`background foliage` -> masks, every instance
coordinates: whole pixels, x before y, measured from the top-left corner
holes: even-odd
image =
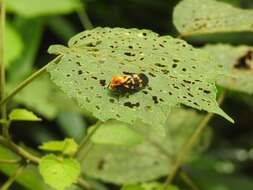
[[[175,186],[169,186],[168,190],[188,189],[223,190],[253,189],[252,174],[253,151],[252,144],[253,102],[252,98],[253,86],[253,36],[253,2],[249,0],[171,0],[132,0],[122,1],[112,0],[108,1],[100,0],[43,0],[7,0],[6,49],[7,94],[18,84],[36,70],[52,60],[54,56],[46,53],[49,46],[53,44],[61,44],[66,46],[51,46],[50,52],[64,54],[61,62],[48,68],[52,81],[47,73],[43,75],[20,92],[8,105],[9,118],[11,122],[10,131],[13,140],[36,155],[45,155],[46,151],[53,153],[43,157],[39,169],[32,164],[25,168],[11,187],[13,189],[31,189],[46,190],[51,188],[46,184],[61,189],[72,184],[81,171],[81,177],[97,190],[121,189],[126,190],[142,190],[161,189],[166,175],[171,174],[175,160],[186,141],[204,118],[206,113],[183,106],[179,108],[178,103],[216,113],[229,117],[217,107],[216,99],[215,79],[218,87],[218,96],[226,91],[226,97],[221,108],[236,121],[234,125],[219,116],[214,116],[186,159],[174,181]],[[195,100],[202,106],[197,106],[184,100],[184,96],[191,97],[182,86],[179,92],[174,88],[171,92],[178,94],[177,98],[169,97],[159,91],[164,89],[162,81],[169,81],[168,84],[180,85],[180,81],[186,79],[183,71],[176,70],[175,74],[182,77],[176,80],[165,78],[160,70],[154,73],[157,77],[152,84],[151,92],[170,103],[155,105],[150,94],[150,100],[143,99],[144,95],[139,94],[129,99],[151,106],[151,114],[142,110],[142,115],[135,115],[134,111],[123,106],[119,109],[108,103],[108,95],[99,89],[100,84],[91,79],[86,83],[80,81],[79,75],[71,73],[74,66],[77,72],[76,59],[66,62],[76,54],[67,52],[76,48],[86,60],[80,64],[97,64],[106,54],[110,64],[117,62],[123,57],[128,69],[135,72],[136,68],[130,66],[131,60],[121,55],[124,50],[124,46],[135,45],[139,39],[134,37],[119,49],[115,48],[116,56],[110,59],[110,49],[106,49],[104,45],[114,45],[113,40],[129,39],[125,35],[128,31],[148,33],[148,40],[140,40],[142,51],[147,54],[145,64],[151,64],[147,66],[137,62],[141,69],[151,70],[151,66],[155,68],[155,60],[165,56],[162,47],[155,54],[152,49],[153,39],[168,39],[170,46],[165,50],[173,53],[174,58],[180,58],[182,67],[199,66],[196,71],[187,71],[190,80],[198,79],[200,75],[205,79],[201,85],[196,88],[208,88],[212,93],[200,94],[194,91]],[[93,59],[86,51],[93,48],[87,47],[74,47],[74,40],[78,39],[77,43],[88,43],[84,40],[79,40],[80,34],[72,38],[76,34],[92,27],[91,22],[94,26],[148,29],[154,32],[117,29],[120,36],[106,34],[106,40],[97,48],[104,53]],[[4,184],[8,177],[18,168],[17,164],[0,163],[0,184]],[[0,160],[16,160],[20,158],[4,146],[0,145]],[[84,135],[94,134],[82,149],[79,156],[80,164],[72,158]],[[82,65],[81,72],[89,71],[97,78],[101,77],[91,65]],[[84,91],[81,97],[77,91],[86,85],[95,87],[96,92]],[[199,103],[203,97],[211,101],[213,106],[203,105]],[[114,118],[128,123],[123,123],[112,120],[97,124],[97,119],[104,120]],[[192,47],[181,40],[167,36],[179,37],[191,44],[194,48],[194,54],[189,52]],[[94,95],[99,92],[103,97],[103,101],[98,100]],[[92,96],[92,105],[87,103],[85,98]],[[123,115],[120,119],[113,115],[114,111]],[[73,190],[81,188],[73,184],[68,189]],[[113,72],[108,66],[103,69],[107,73]],[[72,80],[76,80],[80,83],[73,87]],[[158,128],[157,124],[165,123],[164,127]],[[71,78],[65,76],[69,73],[74,74]],[[101,41],[102,35],[94,36]],[[104,79],[109,80],[111,75],[107,75]],[[123,71],[119,66],[116,71]],[[177,45],[181,51],[176,52]],[[54,83],[61,87],[62,92]],[[142,118],[136,121],[132,118]],[[191,62],[191,58],[198,60]],[[67,93],[73,100],[63,93]],[[102,106],[99,110],[95,106]],[[66,48],[70,38],[69,47]],[[61,180],[65,183],[57,183]],[[167,62],[172,64],[173,60]]]

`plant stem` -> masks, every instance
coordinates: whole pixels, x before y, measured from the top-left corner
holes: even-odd
[[[8,179],[3,185],[0,189],[1,190],[8,190],[10,186],[14,183],[16,179],[22,172],[26,165],[25,164],[21,164],[17,169]]]
[[[10,140],[9,128],[10,126],[10,121],[7,120],[3,125],[3,136],[8,140]]]
[[[60,55],[58,56],[46,65],[34,73],[25,80],[20,84],[6,97],[0,102],[0,106],[4,105],[5,104],[10,100],[20,91],[32,82],[41,75],[46,72],[47,67],[51,64],[56,63],[61,59],[62,55]]]
[[[20,156],[26,160],[32,163],[37,164],[39,163],[40,158],[33,155],[21,147],[12,142],[1,136],[0,137],[0,144],[1,144],[7,147],[18,155]]]
[[[84,156],[83,155],[81,156],[82,149],[88,144],[90,139],[92,136],[100,126],[101,124],[101,122],[97,122],[94,127],[94,129],[92,129],[92,131],[85,136],[84,137],[81,142],[79,146],[77,151],[76,152],[74,156],[78,159],[81,159],[79,158]]]
[[[207,125],[214,115],[214,113],[208,113],[198,125],[193,133],[185,143],[179,153],[176,159],[174,166],[171,171],[171,174],[167,176],[166,181],[165,179],[163,190],[165,190],[167,189],[169,184],[171,183],[177,172],[182,162],[187,154],[191,149],[194,144],[197,140],[203,131],[203,130]],[[218,102],[220,104],[223,102],[226,95],[226,91],[224,91],[220,96]]]
[[[40,161],[40,157],[35,156],[30,153],[21,147],[10,141],[1,136],[0,137],[0,144],[4,145],[5,146],[14,152],[18,155],[22,157],[22,159],[28,162],[28,163],[32,163],[36,165],[38,165]],[[77,184],[82,187],[84,187],[89,190],[93,189],[83,178],[82,180],[79,176],[78,181],[78,183]],[[18,160],[12,160],[6,161],[8,160],[2,160],[5,164],[6,163],[5,161],[10,164],[13,164],[18,162]],[[1,160],[0,159],[0,164],[1,162]],[[1,188],[0,190],[2,190]]]
[[[80,20],[84,28],[88,30],[93,28],[92,22],[91,22],[87,13],[85,9],[85,8],[82,7],[82,9],[80,9],[77,13]]]
[[[76,184],[82,188],[88,190],[93,190],[93,188],[88,184],[90,183],[87,183],[84,179],[80,178],[79,177]]]
[[[207,124],[213,116],[215,114],[211,113],[208,113],[204,118],[199,124],[196,128],[192,135],[190,137],[187,141],[183,146],[177,158],[173,168],[171,171],[171,175],[168,175],[168,176],[164,184],[164,190],[167,189],[168,186],[171,182],[175,176],[183,160],[189,151],[192,147],[192,146],[196,141]]]
[[[0,100],[1,102],[5,95],[5,54],[4,56],[5,50],[5,21],[6,17],[5,6],[5,1],[3,0],[1,0],[0,7]],[[6,106],[4,103],[0,108],[1,118],[5,120],[7,119],[7,115]],[[3,125],[2,123],[4,131],[7,127],[7,126],[4,122]]]
[[[183,180],[185,184],[187,184],[188,187],[193,190],[199,190],[199,189],[193,182],[187,173],[181,170],[180,172],[180,176],[182,180]]]
[[[0,159],[0,164],[17,164],[21,162],[21,160],[6,160]]]

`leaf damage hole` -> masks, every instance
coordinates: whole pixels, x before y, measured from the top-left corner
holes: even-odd
[[[95,80],[99,79],[98,78],[94,76],[90,77]]]
[[[101,171],[104,170],[104,169],[106,162],[104,159],[102,159],[98,162],[97,169]]]
[[[165,67],[165,65],[159,63],[155,63],[156,66],[161,67]]]
[[[154,101],[154,104],[158,104],[159,102],[158,101],[158,97],[156,96],[152,96],[152,100]]]
[[[172,64],[172,68],[176,68],[177,66],[177,64]]]
[[[106,84],[106,80],[101,79],[100,81],[99,79],[99,82],[101,86],[105,86]]]
[[[237,62],[234,66],[234,68],[239,69],[250,70],[251,68],[250,63],[249,65],[249,60],[250,62],[253,58],[253,51],[249,50],[246,54],[239,58]]]
[[[135,54],[130,52],[125,52],[124,54],[127,56],[135,56]]]
[[[125,101],[124,106],[131,108],[138,107],[140,106],[140,104],[138,101],[137,103],[126,102]]]

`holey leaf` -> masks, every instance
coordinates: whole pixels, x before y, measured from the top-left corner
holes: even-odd
[[[219,44],[217,45],[208,45],[203,48],[205,50],[214,56],[219,64],[223,65],[223,67],[227,73],[227,75],[221,77],[217,82],[220,85],[231,90],[253,94],[253,47],[247,46],[234,46],[223,44]]]
[[[220,2],[213,0],[182,0],[176,7],[173,14],[174,23],[178,31],[183,35],[188,35],[209,33],[226,32],[253,32],[253,10],[247,10],[234,7],[226,3]]]
[[[80,105],[84,107],[100,120],[105,121],[109,119],[114,119],[132,124],[138,119],[142,119],[145,123],[159,126],[163,125],[172,107],[182,104],[198,109],[219,114],[232,121],[219,107],[216,101],[216,94],[215,81],[218,75],[219,68],[207,53],[202,50],[195,49],[184,41],[167,36],[163,36],[159,37],[157,33],[147,30],[113,28],[95,28],[95,29],[78,34],[69,40],[68,47],[56,45],[50,47],[48,52],[56,54],[62,54],[62,58],[59,63],[50,65],[48,68],[52,81],[58,85],[61,89],[71,97],[76,99]],[[113,76],[126,74],[127,73],[143,73],[149,78],[149,82],[145,89],[143,89],[138,92],[121,96],[114,96],[107,87]]]

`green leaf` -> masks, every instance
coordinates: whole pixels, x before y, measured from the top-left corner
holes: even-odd
[[[21,0],[23,1],[17,0],[9,0],[6,2],[7,10],[8,11],[13,12],[22,16],[28,17],[32,17],[48,15],[65,14],[75,11],[80,9],[82,5],[80,1],[78,0],[53,0],[55,1],[49,0],[42,0],[44,1],[36,0]]]
[[[158,136],[156,132],[156,127],[144,125],[138,121],[131,129],[133,129],[144,138],[144,142],[133,147],[115,146],[94,144],[87,155],[82,161],[82,169],[87,175],[107,181],[111,183],[122,184],[130,184],[152,180],[170,173],[175,161],[175,157],[179,152],[198,124],[203,118],[203,116],[196,113],[196,112],[184,110],[174,110],[171,114],[166,125],[166,137]],[[210,130],[206,130],[203,136],[196,144],[194,151],[188,155],[188,161],[193,159],[208,146],[208,144],[210,137]]]
[[[16,178],[16,182],[24,187],[29,190],[35,190],[33,189],[40,190],[47,190],[47,188],[41,177],[38,172],[37,166],[32,165],[28,165],[22,172],[22,175],[20,175]],[[21,158],[15,154],[10,150],[0,145],[0,160],[17,160]],[[19,164],[10,164],[0,163],[0,171],[7,176],[11,176],[17,169]]]
[[[214,0],[183,0],[175,8],[173,17],[175,26],[182,36],[187,36],[191,35],[209,33],[232,32],[253,32],[253,10],[247,10],[234,7],[228,4],[222,2],[218,2]]]
[[[70,97],[76,99],[80,106],[84,107],[100,120],[105,121],[109,119],[114,119],[132,124],[138,119],[148,124],[156,126],[163,126],[171,109],[179,104],[183,104],[198,109],[216,113],[221,115],[231,121],[233,120],[223,112],[219,107],[215,99],[216,95],[215,81],[219,73],[219,69],[211,57],[202,50],[195,49],[184,41],[167,36],[159,37],[156,33],[146,30],[115,28],[97,28],[92,30],[83,32],[71,38],[68,44],[69,48],[58,45],[49,47],[49,53],[60,54],[64,55],[58,64],[51,64],[48,68],[52,81],[56,84]],[[123,75],[126,73],[143,73],[148,76],[149,80],[148,86],[144,89],[136,93],[118,97],[113,96],[107,87],[114,75]]]
[[[17,120],[32,121],[41,121],[41,118],[37,117],[34,113],[25,109],[13,109],[9,115],[9,119],[12,120]]]
[[[63,190],[67,187],[68,187],[76,181],[80,173],[80,164],[75,159],[69,158],[62,158],[56,157],[56,156],[51,154],[51,155],[44,156],[41,160],[39,164],[39,170],[45,182],[52,187],[57,190]]]
[[[253,92],[253,47],[247,46],[234,46],[222,44],[217,44],[219,45],[208,45],[203,48],[205,50],[216,58],[218,64],[222,66],[227,74],[223,76],[218,80],[218,84],[222,86],[231,90],[252,94]]]
[[[125,123],[121,123],[114,120],[112,121],[108,121],[100,125],[93,136],[91,137],[91,141],[96,144],[109,144],[114,145],[129,146],[133,146],[139,144],[143,141],[143,137],[131,129],[131,126]]]
[[[5,55],[5,59],[6,67],[8,68],[11,63],[19,57],[23,49],[23,43],[21,37],[14,27],[8,22],[6,24],[6,42]]]
[[[49,151],[59,151],[63,153],[64,154],[71,155],[75,153],[77,149],[78,145],[76,143],[73,139],[66,138],[64,141],[52,141],[42,144],[44,145],[42,145],[38,147],[42,150]]]

